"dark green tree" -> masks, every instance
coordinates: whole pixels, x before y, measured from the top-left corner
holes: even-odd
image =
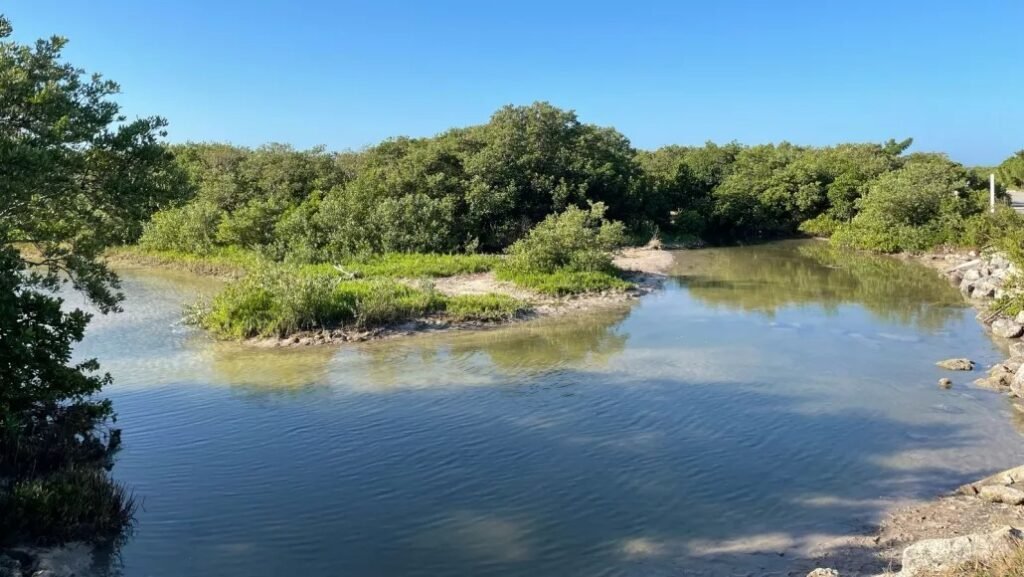
[[[66,508],[67,514],[46,528],[16,514],[57,498],[51,482],[71,491],[93,485],[80,477],[69,482],[66,473],[87,465],[104,467],[120,436],[107,426],[113,414],[109,402],[95,398],[110,377],[99,373],[96,360],[71,363],[72,344],[82,339],[90,315],[80,310],[65,311],[56,292],[64,282],[79,290],[103,313],[117,310],[121,299],[117,277],[101,263],[102,251],[111,244],[134,239],[148,215],[181,194],[182,181],[160,139],[165,122],[158,117],[127,121],[112,98],[118,91],[117,84],[63,62],[60,54],[67,40],[56,36],[27,46],[10,40],[10,21],[0,15],[0,239],[0,473],[0,518],[6,520],[0,538],[97,537],[109,528],[91,516],[90,506]],[[107,482],[107,497],[118,492]],[[69,497],[68,503],[85,500]]]

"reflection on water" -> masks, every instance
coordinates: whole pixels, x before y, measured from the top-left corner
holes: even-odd
[[[394,388],[431,387],[443,383],[448,386],[501,384],[511,378],[525,378],[547,372],[574,369],[599,369],[607,367],[616,354],[624,350],[628,336],[615,328],[628,316],[630,308],[624,305],[613,308],[574,314],[559,318],[547,319],[484,331],[420,335],[416,337],[368,343],[343,350],[338,357],[338,370],[347,374],[346,383],[380,391]],[[408,372],[409,365],[421,368],[414,373]]]
[[[200,279],[128,270],[126,313],[98,319],[78,354],[98,357],[117,383],[110,389],[126,444],[113,473],[146,499],[136,534],[121,552],[125,576],[221,575],[589,576],[768,573],[823,535],[855,531],[901,498],[922,498],[1022,460],[1018,419],[1001,396],[973,389],[960,374],[952,391],[939,390],[934,359],[968,355],[984,366],[1002,358],[953,290],[933,273],[894,260],[834,253],[819,243],[778,243],[765,246],[677,253],[678,282],[629,306],[479,332],[436,333],[356,345],[268,350],[215,342],[180,323],[182,306],[216,287]]]
[[[948,283],[936,281],[936,272],[924,266],[904,262],[888,257],[835,249],[827,243],[814,241],[786,241],[768,245],[691,251],[679,258],[672,273],[680,277],[694,296],[709,305],[729,307],[747,311],[772,314],[781,307],[803,304],[815,304],[832,314],[840,305],[855,304],[875,314],[881,319],[916,325],[928,329],[937,329],[959,314],[963,303],[958,291]]]

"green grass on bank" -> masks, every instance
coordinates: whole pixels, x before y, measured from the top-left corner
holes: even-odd
[[[301,331],[346,327],[367,329],[430,316],[441,316],[453,321],[497,321],[511,319],[527,309],[525,304],[508,296],[492,294],[449,297],[436,291],[427,283],[415,286],[387,278],[348,279],[336,271],[283,266],[267,266],[252,271],[244,277],[228,285],[210,304],[193,315],[194,322],[223,338],[282,337]]]
[[[486,272],[492,270],[502,259],[500,255],[480,254],[391,253],[349,260],[338,264],[325,263],[319,264],[297,265],[295,267],[314,272],[336,273],[357,278],[437,278]],[[150,250],[136,246],[124,246],[110,249],[106,255],[109,262],[173,268],[190,271],[200,275],[237,277],[263,264],[271,262],[257,252],[238,248],[224,248],[205,254],[195,254],[177,251]]]
[[[608,272],[557,270],[553,272],[523,272],[507,269],[499,269],[496,276],[500,279],[511,282],[517,286],[550,296],[565,296],[608,291],[622,291],[632,287],[630,283]]]
[[[237,278],[245,275],[247,271],[257,267],[266,260],[256,252],[238,248],[223,248],[207,254],[195,254],[178,251],[161,251],[144,249],[138,246],[121,246],[108,249],[105,254],[107,262],[114,265],[120,264],[159,267],[185,271],[204,276]]]
[[[445,298],[445,315],[451,320],[460,322],[469,321],[492,322],[510,320],[527,311],[528,307],[522,301],[506,295],[496,294],[483,294],[479,295],[459,295]]]
[[[493,269],[501,260],[501,256],[486,254],[433,254],[392,253],[363,259],[344,262],[341,266],[344,270],[361,277],[415,278],[429,277],[444,277],[487,272]]]

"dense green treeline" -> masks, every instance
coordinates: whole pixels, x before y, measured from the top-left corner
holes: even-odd
[[[637,241],[656,234],[719,243],[745,242],[801,235],[833,236],[839,244],[882,251],[921,250],[941,244],[975,243],[975,235],[992,224],[980,223],[987,199],[987,183],[981,175],[938,154],[904,154],[911,141],[808,147],[789,144],[746,146],[735,143],[695,147],[669,146],[652,151],[637,151],[618,131],[581,122],[573,112],[539,103],[501,108],[485,125],[450,130],[433,138],[395,138],[360,152],[331,153],[321,149],[299,151],[280,144],[249,149],[220,144],[186,144],[171,147],[186,180],[179,205],[156,213],[140,239],[144,248],[206,254],[230,247],[256,251],[276,261],[335,262],[361,255],[401,252],[502,252],[550,214],[599,202],[605,206],[607,219],[622,222]]]

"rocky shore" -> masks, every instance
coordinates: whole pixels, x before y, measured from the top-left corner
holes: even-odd
[[[807,577],[898,575],[902,577],[951,576],[962,566],[980,563],[989,563],[1019,553],[1024,544],[1024,469],[1023,465],[963,486],[944,496],[895,511],[871,535],[838,540],[828,553],[815,560],[818,567]],[[913,257],[938,271],[953,284],[978,311],[978,319],[1008,355],[1005,360],[986,369],[986,375],[973,381],[975,386],[1007,396],[1016,409],[1024,411],[1024,313],[1011,316],[999,310],[998,300],[1021,290],[1011,280],[1021,272],[1006,256],[998,253],[949,252]],[[937,360],[938,366],[951,371],[973,371],[977,367],[969,358]],[[950,379],[944,377],[938,384],[944,388],[954,385]]]
[[[966,253],[933,254],[922,257],[922,262],[935,268],[961,291],[964,296],[979,312],[977,318],[1008,353],[1008,357],[1002,362],[987,368],[987,375],[973,381],[976,386],[1008,395],[1015,400],[1014,406],[1024,412],[1024,403],[1018,400],[1024,398],[1024,371],[1020,370],[1024,360],[1024,312],[1011,316],[1000,312],[996,304],[998,300],[1019,289],[1010,281],[1021,272],[1004,255],[997,253],[982,255],[974,251]],[[974,368],[972,362],[970,367],[963,367],[959,370],[970,370]],[[952,359],[938,363],[946,363],[959,359]]]

